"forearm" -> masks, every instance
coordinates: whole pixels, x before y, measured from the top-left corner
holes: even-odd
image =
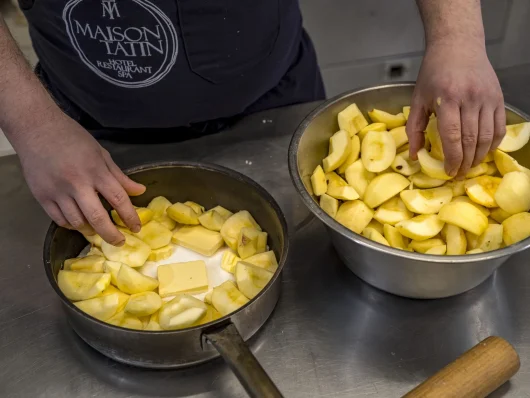
[[[434,43],[447,42],[464,41],[482,46],[485,46],[485,41],[484,30],[482,20],[480,0],[416,0],[424,24],[426,43],[427,48]]]
[[[34,74],[18,48],[0,14],[0,126],[16,150],[22,142],[37,140],[40,138],[31,136],[34,126],[49,123],[61,113],[58,107]]]

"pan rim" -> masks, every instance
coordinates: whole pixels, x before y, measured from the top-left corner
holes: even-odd
[[[149,331],[124,328],[101,321],[82,311],[65,296],[59,288],[51,266],[51,249],[55,233],[60,227],[52,221],[46,233],[43,250],[43,263],[48,281],[61,300],[64,305],[92,322],[101,326],[122,332],[145,335],[179,335],[195,331],[201,331],[210,330],[222,327],[232,322],[231,318],[235,315],[240,313],[257,301],[274,285],[281,276],[282,271],[286,263],[290,244],[289,228],[284,214],[274,197],[263,187],[251,178],[235,170],[216,164],[204,162],[174,161],[157,161],[133,166],[123,170],[126,175],[131,175],[139,172],[156,169],[171,168],[196,168],[219,173],[238,180],[251,186],[271,205],[280,222],[284,238],[284,243],[277,269],[273,277],[266,286],[259,294],[237,310],[214,321],[201,325],[175,330]]]

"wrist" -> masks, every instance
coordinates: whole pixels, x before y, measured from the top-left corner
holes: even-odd
[[[426,36],[426,51],[432,48],[437,47],[468,48],[472,48],[485,50],[485,38],[483,33],[467,34],[463,34],[456,32],[449,32],[445,34],[438,33],[437,35]]]

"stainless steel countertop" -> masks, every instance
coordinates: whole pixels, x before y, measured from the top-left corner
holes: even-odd
[[[270,190],[286,214],[292,233],[292,249],[283,277],[283,291],[278,305],[271,318],[251,342],[251,347],[286,397],[398,397],[489,335],[500,335],[514,344],[522,359],[522,368],[513,380],[495,393],[493,397],[530,397],[530,275],[528,253],[514,256],[491,278],[477,288],[463,295],[443,300],[422,301],[399,298],[374,289],[356,278],[337,258],[323,225],[311,216],[294,191],[288,173],[286,158],[290,135],[301,120],[316,105],[308,104],[269,111],[246,118],[229,132],[179,144],[157,145],[107,145],[120,165],[126,167],[147,161],[172,159],[197,160],[218,163],[245,173]],[[0,158],[0,379],[0,397],[184,397],[245,397],[244,391],[221,360],[185,371],[154,371],[131,368],[107,359],[84,344],[71,330],[66,322],[58,299],[46,280],[41,259],[42,244],[49,221],[28,190],[15,157]],[[530,106],[515,102],[528,112]]]

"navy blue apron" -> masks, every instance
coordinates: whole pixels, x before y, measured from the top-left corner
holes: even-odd
[[[55,99],[65,112],[95,134],[103,138],[133,136],[155,131],[181,139],[218,130],[238,116],[269,108],[320,99],[325,96],[313,46],[303,29],[298,0],[19,0],[29,22],[30,33],[39,61],[37,73]]]

